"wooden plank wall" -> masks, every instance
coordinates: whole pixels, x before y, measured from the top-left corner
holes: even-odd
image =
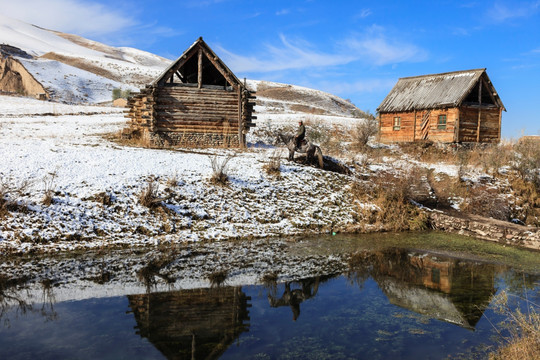
[[[426,140],[444,142],[453,142],[455,138],[455,132],[456,120],[459,115],[459,110],[454,108],[449,109],[441,109],[414,111],[408,112],[386,113],[380,114],[380,140],[383,142],[409,142]],[[438,115],[447,115],[446,130],[438,130]],[[400,130],[393,130],[394,118],[397,116],[401,117],[401,126]],[[422,129],[422,124],[425,115],[427,122],[424,129]],[[423,139],[424,134],[428,137]]]
[[[481,108],[480,125],[480,142],[485,142],[496,143],[500,141],[500,108]],[[460,117],[459,140],[461,142],[477,142],[478,136],[478,119],[479,107],[464,107],[466,106],[460,108]]]

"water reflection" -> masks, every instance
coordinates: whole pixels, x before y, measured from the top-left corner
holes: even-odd
[[[442,256],[423,253],[418,253],[401,249],[389,249],[384,251],[356,253],[351,259],[350,265],[351,269],[349,276],[358,282],[370,277],[374,279],[392,304],[396,305],[427,316],[447,322],[453,323],[466,328],[473,329],[482,316],[492,297],[496,293],[495,282],[496,269],[494,265]]]
[[[291,308],[293,315],[293,320],[296,321],[300,314],[300,304],[306,300],[314,297],[318,292],[320,277],[315,277],[293,282],[286,282],[284,287],[285,287],[283,294],[279,299],[276,295],[277,287],[274,286],[267,294],[270,306],[274,308],[284,306],[288,306]],[[296,286],[300,288],[292,288]]]
[[[137,332],[141,337],[146,338],[168,359],[216,359],[238,338],[241,333],[249,329],[248,301],[252,299],[245,294],[240,287],[219,287],[219,288],[187,290],[159,293],[154,293],[128,296],[130,308],[137,323]]]
[[[324,275],[295,279],[293,274],[279,273],[273,268],[268,272],[275,275],[266,286],[221,286],[210,288],[179,290],[178,280],[183,278],[170,264],[179,263],[177,254],[145,259],[146,265],[135,271],[126,266],[124,271],[131,275],[113,283],[109,280],[87,282],[88,293],[78,296],[69,285],[62,288],[56,282],[40,280],[36,289],[31,287],[25,278],[15,279],[0,278],[0,320],[13,320],[13,328],[0,328],[0,358],[12,358],[33,343],[35,347],[28,354],[41,355],[41,343],[54,343],[59,349],[57,358],[102,358],[103,339],[110,339],[107,351],[121,357],[130,352],[142,358],[141,347],[152,358],[159,352],[167,359],[204,359],[253,357],[259,353],[278,358],[280,354],[309,354],[313,357],[343,357],[358,358],[358,354],[371,358],[422,358],[420,351],[409,353],[410,349],[422,348],[433,354],[442,343],[450,349],[472,347],[464,340],[475,337],[487,343],[491,328],[486,331],[486,322],[479,322],[499,286],[538,288],[537,275],[528,275],[497,265],[423,252],[392,248],[377,251],[367,250],[344,254],[337,274]],[[302,266],[311,266],[310,275],[320,269],[306,261]],[[280,277],[294,280],[278,284],[275,280]],[[476,329],[474,334],[462,329]],[[53,332],[62,333],[54,338]],[[441,320],[431,322],[427,318]]]

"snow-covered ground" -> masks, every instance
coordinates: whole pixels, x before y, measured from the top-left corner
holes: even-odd
[[[351,180],[346,176],[288,162],[282,163],[280,177],[268,175],[264,168],[275,149],[261,148],[240,152],[222,149],[211,149],[197,152],[147,149],[120,146],[104,139],[102,135],[117,132],[125,125],[125,117],[115,109],[89,106],[70,106],[17,98],[0,97],[0,107],[7,110],[0,119],[0,179],[8,200],[17,204],[17,209],[9,213],[0,226],[0,248],[4,251],[50,250],[100,247],[106,244],[148,244],[268,236],[338,230],[354,222],[354,211],[347,190]],[[212,174],[211,159],[223,160],[232,155],[227,172],[230,179],[229,186],[213,185],[209,180]],[[139,197],[149,183],[159,186],[157,196],[163,198],[164,207],[154,211],[140,204]],[[47,193],[52,194],[52,202],[49,206],[43,201]],[[55,116],[25,115],[39,113],[59,113]],[[104,195],[110,200],[110,204],[103,201]]]

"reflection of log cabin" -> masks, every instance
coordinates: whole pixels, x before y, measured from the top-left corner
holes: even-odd
[[[139,136],[156,146],[171,145],[185,145],[206,147],[219,146],[246,147],[246,134],[254,125],[252,116],[254,104],[252,94],[201,38],[199,38],[153,82],[129,99],[128,105],[130,109],[126,117],[131,119],[129,123],[132,136]]]
[[[145,294],[128,296],[130,307],[137,323],[138,334],[142,337],[147,338],[167,359],[216,359],[238,338],[241,333],[249,329],[248,301],[251,299],[243,293],[240,287],[222,287],[224,288],[186,290],[162,293]]]
[[[415,253],[400,249],[394,249],[365,255],[369,258],[366,264],[371,266],[371,275],[377,282],[391,303],[425,315],[472,329],[480,319],[495,292],[495,267],[490,264],[485,264],[436,255]]]

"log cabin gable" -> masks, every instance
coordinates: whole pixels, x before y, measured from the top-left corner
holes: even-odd
[[[505,111],[506,110],[493,85],[489,79],[486,72],[484,71],[472,88],[464,94],[463,98],[459,101],[459,105],[463,106],[472,107],[496,108],[500,108]]]
[[[192,86],[216,88],[220,88],[231,91],[236,91],[243,86],[241,82],[200,37],[193,45],[189,48],[173,63],[150,85],[155,86]]]

